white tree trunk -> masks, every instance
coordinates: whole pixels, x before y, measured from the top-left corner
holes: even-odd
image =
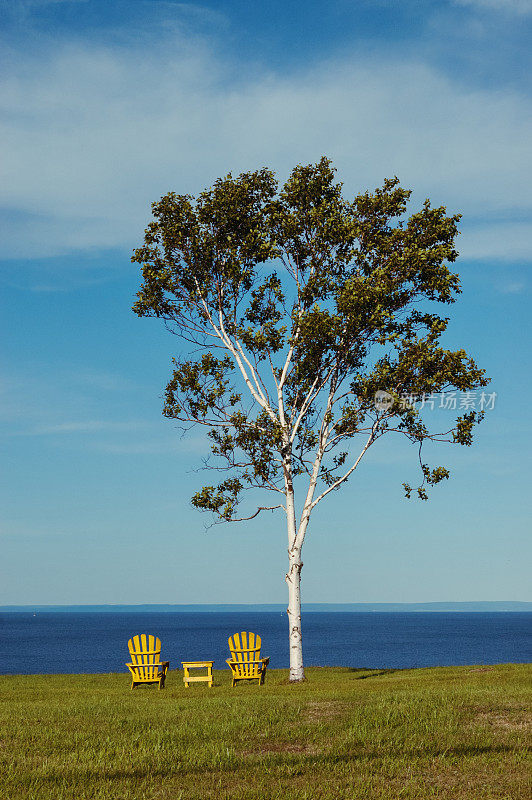
[[[291,471],[291,457],[286,455],[283,463],[285,480],[289,567],[285,577],[288,586],[289,598],[287,611],[289,623],[290,679],[291,682],[303,681],[304,677],[302,647],[301,614],[300,576],[302,566],[301,559],[301,546],[297,539],[294,490]]]
[[[288,585],[289,597],[288,608],[290,664],[290,682],[296,682],[303,681],[305,677],[303,663],[301,621],[301,605],[300,582],[302,564],[300,549],[292,548],[289,552],[289,570],[286,576],[286,581]]]

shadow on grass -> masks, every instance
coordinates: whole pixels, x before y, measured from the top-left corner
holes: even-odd
[[[401,670],[392,668],[376,670],[372,670],[369,668],[349,668],[348,670],[349,672],[358,673],[360,672],[367,673],[369,670],[371,674],[361,674],[355,678],[359,680],[378,677],[384,675],[392,674]]]
[[[329,753],[307,755],[292,752],[284,754],[277,753],[257,754],[257,758],[244,757],[237,762],[222,764],[215,767],[207,765],[199,766],[169,766],[165,768],[140,768],[109,770],[80,770],[77,774],[69,770],[67,775],[60,774],[39,776],[38,780],[43,784],[54,784],[62,781],[67,777],[80,785],[88,781],[123,781],[159,778],[168,779],[187,775],[218,776],[222,774],[245,778],[246,772],[252,770],[265,761],[280,766],[284,765],[314,767],[324,767],[335,764],[368,761],[389,760],[390,754],[380,751],[358,752],[335,754]],[[449,758],[478,756],[486,754],[505,754],[518,752],[519,748],[505,745],[485,746],[460,745],[455,747],[445,748],[419,748],[401,754],[419,759],[423,757],[433,758],[440,757]],[[21,779],[20,784],[34,783],[36,775]]]

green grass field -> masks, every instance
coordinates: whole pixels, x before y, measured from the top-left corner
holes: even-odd
[[[146,686],[130,692],[128,675],[8,676],[0,677],[0,796],[2,800],[97,799],[193,800],[197,798],[280,798],[287,800],[379,798],[528,799],[532,796],[527,746],[530,742],[532,668],[525,665],[499,665],[495,667],[463,667],[375,672],[335,668],[308,668],[306,683],[290,687],[285,670],[269,671],[265,686],[241,685],[231,689],[229,671],[215,672],[215,688],[199,684],[184,689],[180,672],[169,672],[166,690]]]

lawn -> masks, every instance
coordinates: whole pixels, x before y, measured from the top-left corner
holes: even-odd
[[[200,683],[184,689],[181,672],[170,671],[165,691],[150,686],[129,691],[129,675],[0,676],[0,763],[2,800],[85,800],[192,800],[206,798],[309,800],[427,798],[528,800],[532,795],[527,747],[530,741],[532,667],[525,665],[498,665],[494,667],[466,667],[376,671],[335,668],[310,668],[305,684],[289,686],[286,670],[269,670],[264,687],[243,684],[231,689],[229,670],[216,672],[213,690]]]

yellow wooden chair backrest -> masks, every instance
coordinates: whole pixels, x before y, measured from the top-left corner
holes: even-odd
[[[157,681],[159,672],[161,665],[160,657],[161,653],[161,643],[159,638],[152,635],[141,634],[133,637],[128,642],[128,646],[130,654],[132,666],[140,681]]]
[[[261,637],[251,632],[244,632],[233,634],[228,640],[229,649],[231,653],[231,658],[233,662],[238,662],[237,671],[243,677],[256,677],[260,675],[262,669],[262,665],[260,656],[261,644]]]

